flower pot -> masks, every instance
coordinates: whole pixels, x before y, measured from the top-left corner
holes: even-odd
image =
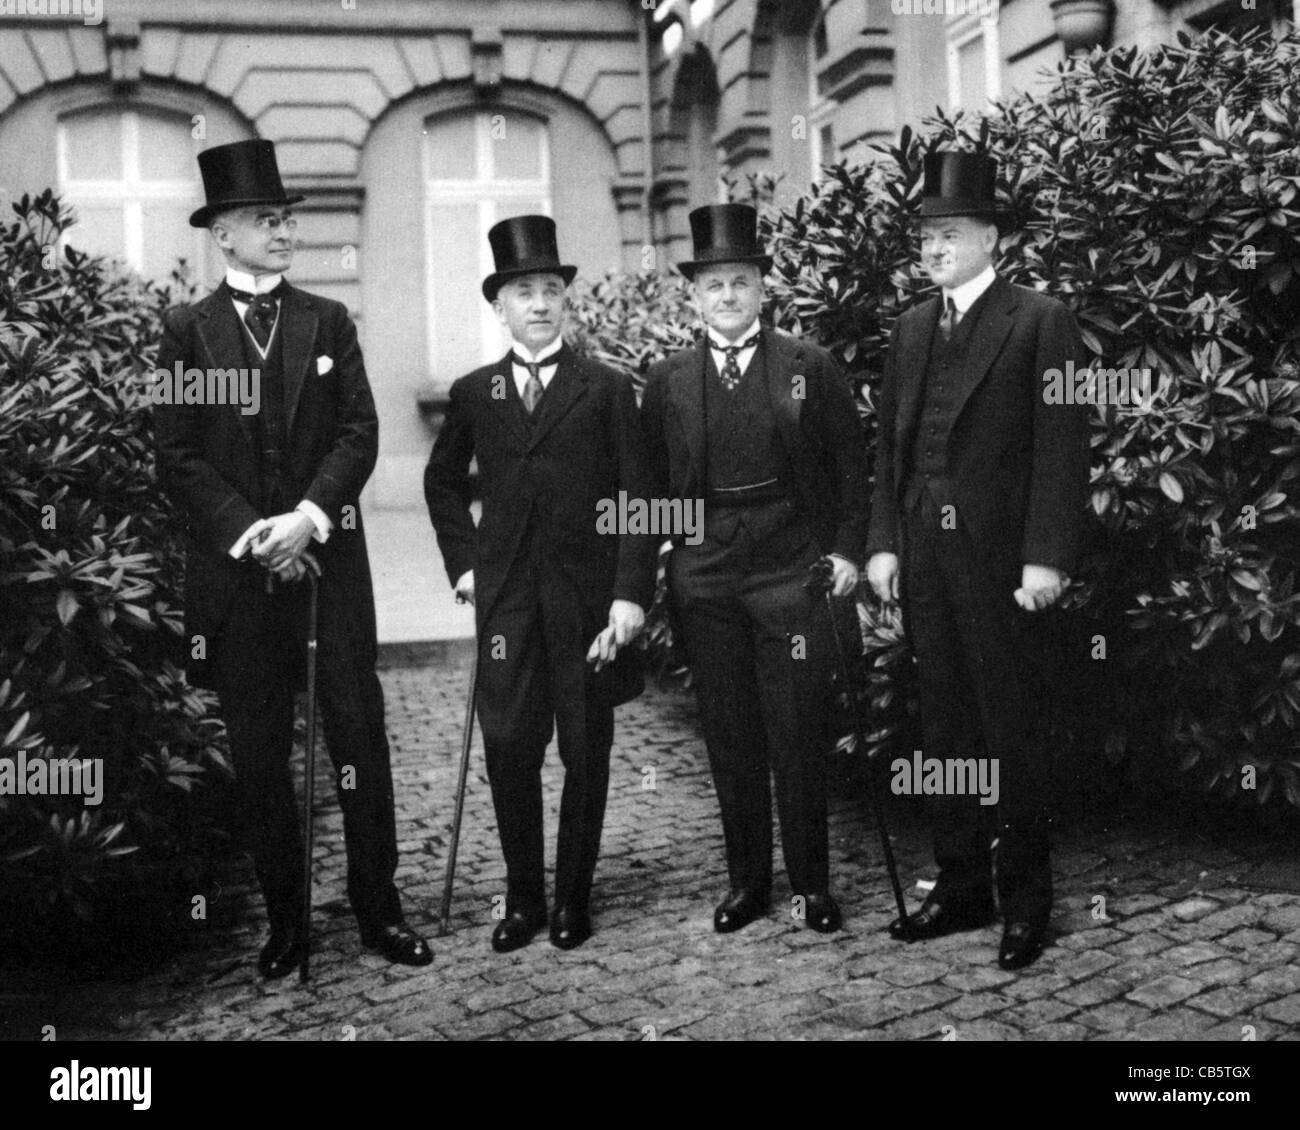
[[[1057,34],[1067,55],[1091,50],[1095,46],[1108,46],[1115,9],[1114,0],[1051,0],[1051,9]]]

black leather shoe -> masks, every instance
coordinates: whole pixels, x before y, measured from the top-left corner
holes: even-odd
[[[491,942],[493,950],[499,953],[511,952],[530,943],[537,932],[545,926],[547,917],[545,907],[518,909],[511,911],[504,920],[500,922],[493,932]]]
[[[732,891],[726,899],[716,908],[714,916],[714,928],[717,933],[727,933],[739,930],[767,912],[769,908],[768,898],[749,889],[741,888]]]
[[[258,970],[265,979],[276,979],[281,978],[295,971],[301,963],[306,947],[295,932],[277,933],[273,931],[269,939],[259,954]]]
[[[827,893],[805,895],[805,921],[808,927],[819,933],[833,933],[842,927],[842,916],[836,901]]]
[[[550,936],[551,943],[560,949],[567,950],[578,947],[593,934],[590,917],[586,909],[570,906],[556,907],[551,923]]]
[[[426,941],[402,922],[362,933],[363,944],[377,951],[392,962],[412,966],[422,966],[430,964],[433,960],[431,951]]]
[[[1042,951],[1045,938],[1044,928],[1022,921],[1009,922],[1005,929],[999,950],[998,963],[1001,968],[1008,971],[1013,971],[1026,967],[1034,961]]]
[[[896,940],[907,941],[929,940],[963,930],[977,929],[991,924],[997,916],[992,901],[962,902],[939,901],[930,895],[918,911],[909,915],[906,920],[894,919],[889,928],[890,936]]]

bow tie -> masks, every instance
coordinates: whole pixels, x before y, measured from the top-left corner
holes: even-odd
[[[248,304],[243,320],[259,347],[263,352],[267,349],[277,316],[279,299],[284,290],[285,285],[282,279],[271,291],[256,295],[230,287],[231,294],[236,301]]]
[[[278,301],[288,286],[282,278],[278,284],[269,291],[259,294],[255,294],[238,289],[232,286],[227,282],[227,286],[234,300],[246,304],[251,305],[262,300]]]

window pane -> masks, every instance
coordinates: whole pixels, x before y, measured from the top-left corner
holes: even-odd
[[[494,223],[509,218],[526,215],[547,215],[546,204],[540,200],[533,199],[531,200],[504,200],[496,202]]]
[[[545,142],[545,133],[542,123],[537,119],[519,115],[509,115],[493,134],[492,149],[495,177],[499,179],[538,180],[542,175],[542,148]]]
[[[958,63],[960,90],[960,105],[965,108],[978,110],[983,108],[987,100],[987,83],[984,58],[984,40],[981,34],[958,48]]]
[[[427,121],[425,129],[427,137],[426,149],[429,162],[428,177],[437,180],[475,180],[477,175],[475,114],[470,113],[439,116]]]
[[[71,115],[62,119],[61,124],[64,134],[68,175],[71,180],[119,180],[123,177],[122,158],[122,126],[120,112],[115,110],[92,110]]]
[[[194,262],[197,247],[193,229],[188,226],[188,217],[192,209],[187,203],[164,201],[146,201],[143,205],[143,260],[140,270],[146,277],[157,280],[167,279],[182,257],[187,259],[192,271],[199,265]]]
[[[472,275],[477,283],[486,241],[479,227],[479,209],[476,203],[460,204],[432,204],[428,211],[431,239],[430,284],[432,292],[432,307],[435,378],[448,381],[481,364],[481,334],[483,298],[477,285],[466,285],[466,275]]]
[[[91,205],[80,204],[74,197],[67,201],[73,206],[78,222],[68,230],[66,238],[68,244],[80,251],[95,255],[105,255],[118,258],[125,258],[124,231],[124,211],[121,205],[98,203]]]
[[[196,157],[197,147],[191,137],[189,120],[178,116],[142,113],[139,118],[139,153],[140,177],[144,180],[173,180],[198,182]]]

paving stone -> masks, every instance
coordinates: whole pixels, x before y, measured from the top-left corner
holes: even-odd
[[[48,1016],[62,1040],[647,1040],[885,1039],[974,1040],[1240,1039],[1246,1026],[1260,1039],[1291,1039],[1300,1031],[1300,894],[1250,891],[1235,882],[1260,856],[1133,822],[1099,832],[1062,829],[1054,855],[1058,891],[1053,942],[1033,966],[1014,974],[997,969],[998,926],[908,946],[887,938],[894,903],[861,798],[836,796],[831,805],[832,876],[847,918],[844,931],[825,937],[792,923],[778,845],[772,914],[735,935],[719,936],[712,929],[713,909],[728,887],[717,805],[691,696],[656,687],[619,711],[603,850],[592,901],[596,935],[581,948],[561,954],[541,938],[509,956],[490,951],[493,897],[504,893],[505,877],[480,747],[476,746],[462,834],[451,933],[437,937],[436,913],[449,830],[468,655],[452,650],[442,670],[393,668],[382,672],[394,764],[401,863],[398,879],[409,920],[429,937],[436,964],[420,971],[396,967],[360,947],[346,897],[346,864],[337,796],[326,787],[319,798],[313,979],[308,985],[262,983],[253,966],[265,933],[264,909],[246,862],[229,863],[210,920],[154,971],[96,977],[17,969],[0,996],[0,1038],[33,1038],[13,1025]],[[934,876],[928,828],[902,809],[894,826],[895,851],[906,876]],[[552,748],[543,772],[548,864],[552,864],[562,771]],[[656,765],[658,790],[640,789],[642,765]],[[1109,922],[1091,917],[1095,895],[1105,896]]]
[[[1197,992],[1201,987],[1196,982],[1180,976],[1170,974],[1146,983],[1127,994],[1127,998],[1152,1008],[1164,1008],[1183,1000]]]
[[[1201,1039],[1203,1033],[1215,1025],[1212,1018],[1197,1014],[1187,1008],[1173,1012],[1163,1012],[1135,1025],[1128,1034],[1130,1038],[1137,1040],[1187,1041]]]
[[[1214,900],[1202,897],[1197,897],[1184,900],[1173,905],[1168,908],[1169,913],[1175,918],[1181,921],[1188,922],[1202,918],[1219,909],[1220,904]]]
[[[1271,1002],[1263,1005],[1260,1011],[1268,1019],[1295,1029],[1300,1029],[1300,991],[1280,1000]]]
[[[1057,993],[1055,998],[1080,1008],[1090,1008],[1101,1003],[1112,1000],[1128,991],[1129,984],[1103,975],[1070,986]]]
[[[1161,953],[1161,960],[1177,967],[1188,967],[1225,956],[1222,947],[1202,941],[1171,947]]]
[[[964,995],[944,1005],[941,1011],[955,1023],[971,1020],[990,1015],[1002,1009],[1007,1008],[1017,1002],[999,994],[986,992],[976,992]]]
[[[1288,905],[1278,906],[1269,908],[1263,917],[1262,926],[1280,933],[1285,933],[1293,930],[1300,929],[1300,901]]]
[[[942,978],[943,984],[967,994],[973,991],[994,988],[1012,983],[1016,980],[1016,973],[1005,971],[991,964],[987,964],[951,973]]]
[[[1266,991],[1273,995],[1280,996],[1300,991],[1300,969],[1289,966],[1279,968],[1267,969],[1248,979],[1247,985]]]
[[[1027,1030],[1024,1034],[1027,1039],[1051,1041],[1074,1042],[1090,1039],[1097,1034],[1082,1024],[1058,1021]]]
[[[1251,951],[1255,951],[1261,946],[1273,942],[1275,939],[1273,935],[1257,929],[1239,929],[1219,939],[1220,943],[1226,947]]]
[[[1041,958],[1036,964],[1021,972],[1016,980],[1002,987],[1001,992],[1005,995],[1018,1000],[1034,999],[1054,993],[1068,986],[1069,979],[1057,973]]]
[[[1125,1001],[1113,1001],[1077,1014],[1072,1018],[1078,1023],[1102,1032],[1120,1032],[1134,1027],[1150,1016],[1149,1011],[1140,1005]]]

